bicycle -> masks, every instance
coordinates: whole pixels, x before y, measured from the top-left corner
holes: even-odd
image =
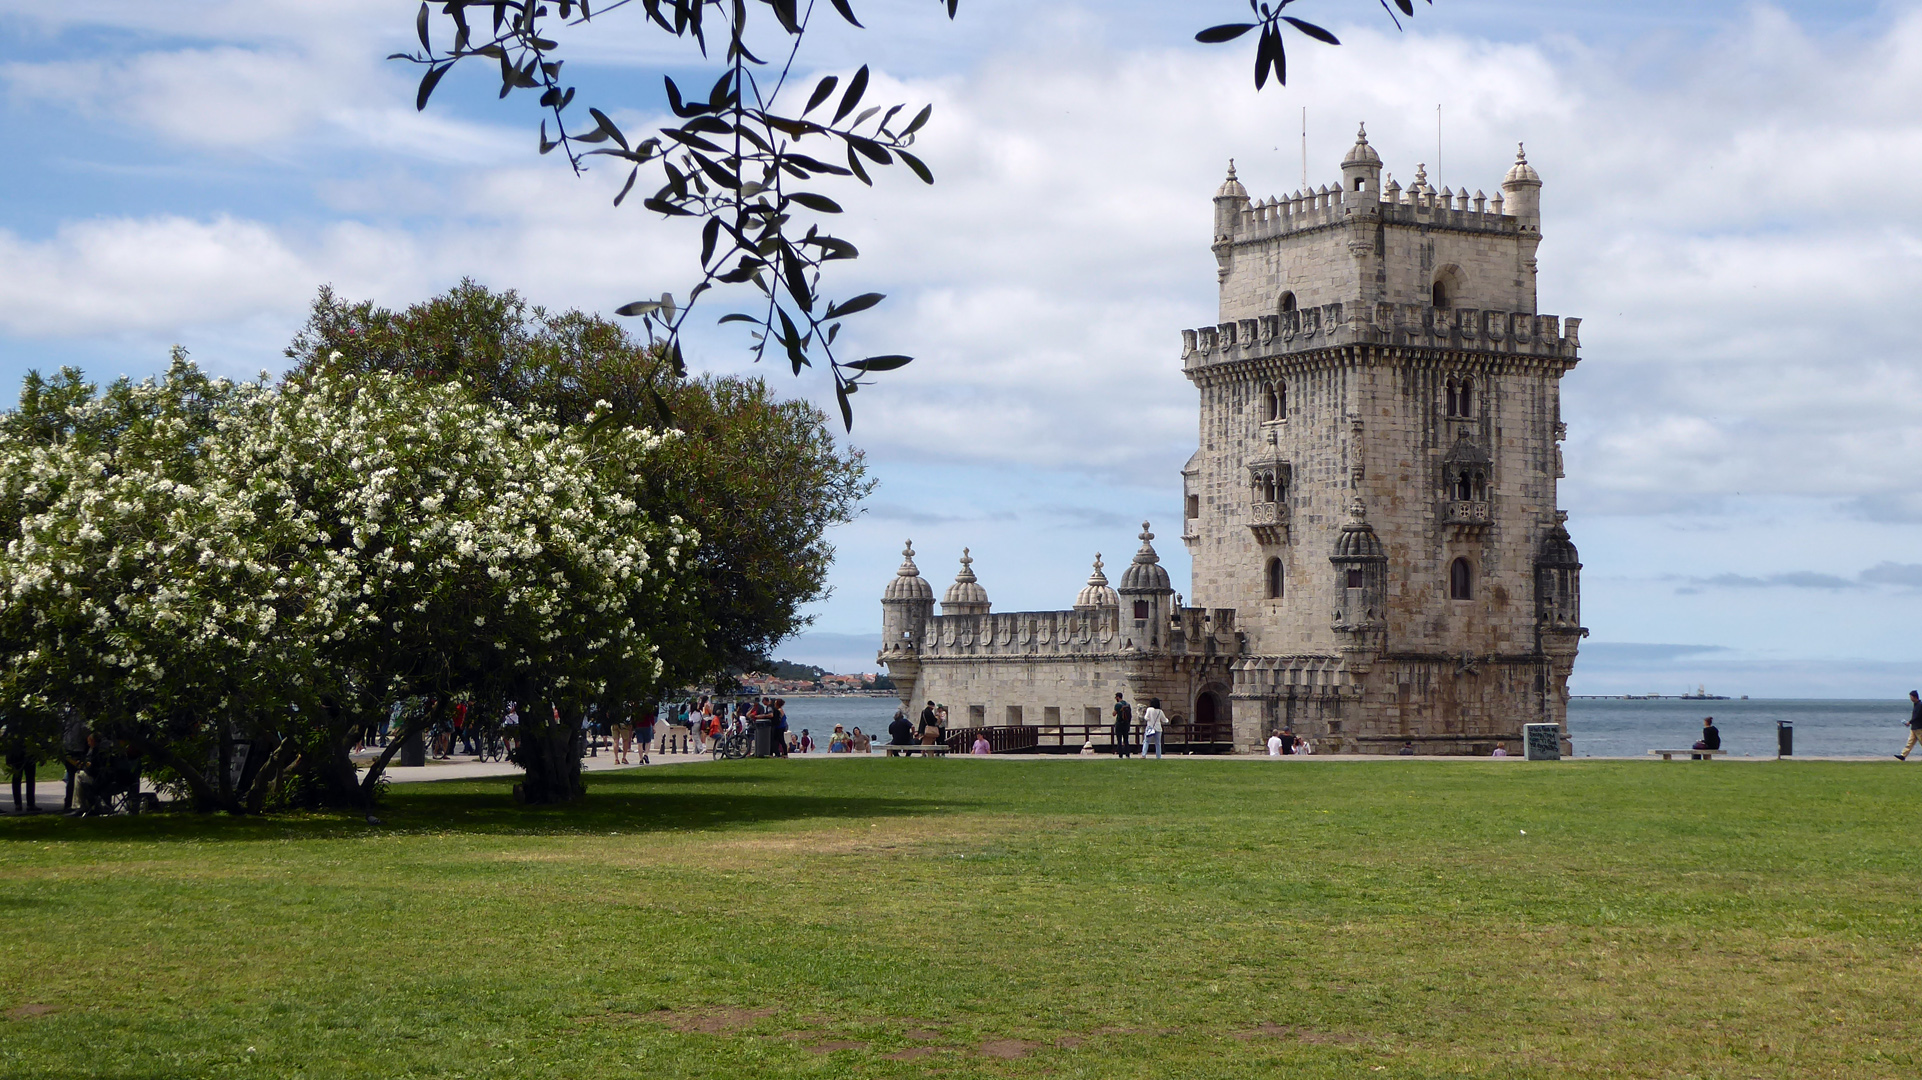
[[[506,754],[505,740],[501,731],[495,727],[481,731],[479,736],[477,760],[486,761],[486,760],[501,761]]]
[[[710,752],[715,760],[735,760],[749,758],[753,753],[753,737],[751,733],[735,732],[727,732],[713,740]]]

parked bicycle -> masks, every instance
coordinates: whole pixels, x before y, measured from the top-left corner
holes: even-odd
[[[714,760],[733,759],[743,759],[752,756],[754,742],[752,733],[734,731],[730,731],[712,740],[711,751]]]

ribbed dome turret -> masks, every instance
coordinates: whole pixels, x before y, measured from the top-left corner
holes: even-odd
[[[1158,554],[1152,546],[1154,535],[1149,529],[1149,523],[1144,521],[1141,535],[1142,545],[1121,579],[1120,592],[1140,592],[1171,591],[1170,577],[1166,569],[1159,565]]]
[[[1364,123],[1358,132],[1357,141],[1344,158],[1342,163],[1344,167],[1359,165],[1379,167],[1383,164],[1379,155],[1367,141]]]
[[[933,593],[931,585],[919,575],[918,568],[914,562],[912,545],[910,540],[903,549],[904,561],[897,571],[897,575],[887,586],[884,593],[884,601],[909,600],[933,601]]]
[[[1384,550],[1376,533],[1365,519],[1365,507],[1357,498],[1349,508],[1350,520],[1344,524],[1338,536],[1333,559],[1371,559],[1384,557]]]
[[[1077,596],[1074,607],[1078,610],[1090,610],[1102,608],[1119,608],[1118,594],[1111,588],[1103,570],[1103,564],[1099,552],[1095,558],[1093,571],[1086,584]]]
[[[1565,527],[1557,523],[1543,538],[1540,544],[1537,565],[1549,568],[1579,568],[1580,564],[1577,549]]]
[[[1524,146],[1518,143],[1518,148],[1516,162],[1507,173],[1504,182],[1504,188],[1517,185],[1526,185],[1541,186],[1541,178],[1527,161]]]
[[[943,614],[986,614],[990,607],[988,595],[977,579],[971,568],[972,561],[969,550],[964,548],[956,578],[942,596]]]
[[[1229,198],[1244,199],[1248,198],[1248,193],[1244,186],[1238,181],[1234,164],[1231,158],[1228,167],[1226,179],[1216,193],[1215,198]]]

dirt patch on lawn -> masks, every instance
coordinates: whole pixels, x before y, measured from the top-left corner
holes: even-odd
[[[50,1005],[35,1003],[29,1003],[20,1005],[8,1010],[5,1015],[8,1019],[15,1020],[29,1019],[55,1012],[55,1007]]]
[[[612,1018],[649,1021],[663,1024],[671,1029],[685,1033],[722,1034],[742,1031],[776,1012],[774,1008],[749,1009],[734,1007],[714,1007],[691,1009],[664,1009],[649,1013],[630,1013],[612,1014]]]
[[[921,1046],[908,1048],[888,1054],[882,1055],[884,1059],[896,1061],[909,1061],[931,1056],[937,1053],[937,1048]]]
[[[1020,1059],[1038,1047],[1039,1044],[1022,1040],[993,1040],[982,1044],[978,1051],[984,1056],[1006,1060]]]

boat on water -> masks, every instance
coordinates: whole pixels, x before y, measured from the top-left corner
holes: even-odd
[[[1694,694],[1685,693],[1681,696],[1681,700],[1731,700],[1725,695],[1713,695],[1706,692],[1705,684],[1699,684]]]

